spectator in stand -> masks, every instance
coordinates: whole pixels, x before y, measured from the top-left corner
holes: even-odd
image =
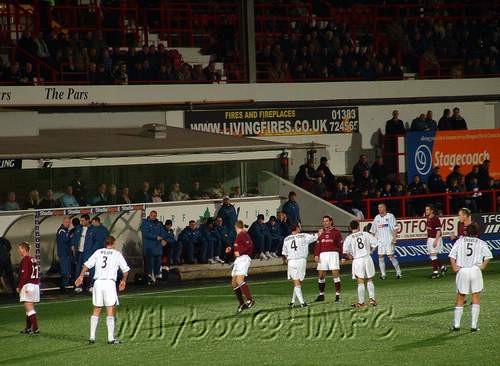
[[[107,196],[107,204],[110,205],[115,205],[120,204],[120,197],[117,192],[117,187],[115,184],[111,184],[109,187],[109,192]]]
[[[79,205],[82,206],[86,205],[87,188],[86,184],[82,181],[81,182],[81,177],[77,175],[73,180],[71,183],[73,194]]]
[[[177,182],[172,185],[171,193],[170,191],[168,199],[170,201],[182,201],[189,200],[189,196],[181,191],[180,188],[180,184]]]
[[[315,181],[314,181],[312,186],[311,191],[314,195],[323,199],[327,199],[328,197],[328,190],[326,185],[324,184],[323,180],[323,176],[318,176]]]
[[[20,69],[19,63],[17,62],[12,62],[8,70],[5,72],[4,77],[4,81],[13,84],[19,84],[22,76]]]
[[[408,186],[408,195],[410,196],[423,195],[427,193],[427,188],[425,184],[421,181],[421,177],[419,175],[415,175],[412,182]],[[417,198],[409,200],[409,210],[411,216],[420,216],[423,214],[424,208],[426,204],[426,198]]]
[[[445,110],[444,108],[443,114],[439,121],[438,126],[438,130],[442,131],[443,130],[452,130],[451,121],[450,122],[451,113],[450,109],[446,108]]]
[[[467,124],[465,120],[460,114],[460,110],[458,107],[454,107],[456,108],[453,108],[453,114],[450,118],[450,124],[453,130],[467,130]]]
[[[447,176],[446,181],[447,187],[450,188],[453,179],[457,180],[457,182],[460,182],[463,178],[463,176],[460,171],[460,167],[459,165],[455,165],[453,168],[452,172]]]
[[[347,186],[344,186],[343,182],[339,181],[338,181],[335,189],[333,192],[332,198],[334,201],[338,201],[340,203],[348,198]]]
[[[144,181],[142,185],[142,188],[137,194],[134,198],[135,198],[135,202],[140,203],[148,203],[152,202],[152,197],[150,193],[150,185],[148,181]]]
[[[96,85],[108,85],[113,84],[113,79],[109,71],[106,71],[104,64],[100,63],[99,63],[97,67],[97,70],[95,76],[95,80],[94,80]]]
[[[467,188],[467,190],[471,190],[468,188],[471,186],[473,178],[474,179],[476,179],[479,183],[479,174],[480,166],[478,165],[474,165],[472,168],[471,172],[465,175],[465,184]]]
[[[373,180],[370,176],[370,171],[368,170],[363,170],[362,173],[361,178],[359,179],[355,182],[355,186],[356,190],[363,191],[368,191],[372,190],[374,191],[376,187],[375,183]]]
[[[333,190],[335,183],[335,178],[328,165],[328,159],[325,157],[321,157],[319,166],[316,170],[316,171],[318,175],[321,170],[323,173],[324,177],[323,179],[324,183],[329,190]]]
[[[76,199],[73,194],[73,187],[70,185],[68,185],[65,190],[65,192],[59,199],[60,203],[60,207],[65,207],[63,208],[70,207],[78,207],[79,203]]]
[[[295,192],[291,191],[288,196],[288,201],[283,205],[282,210],[286,215],[287,219],[287,223],[290,228],[292,225],[296,225],[301,223],[300,210],[298,203],[296,201],[296,196],[297,196]]]
[[[34,73],[32,64],[30,62],[26,62],[20,76],[19,83],[25,85],[33,85],[35,81],[36,77],[36,74]]]
[[[412,121],[410,129],[413,131],[421,132],[426,131],[430,131],[430,126],[427,125],[425,114],[422,113],[416,118]]]
[[[119,203],[122,204],[131,204],[132,202],[129,191],[129,187],[123,187],[121,193],[119,200]]]
[[[453,195],[451,199],[451,208],[452,212],[457,212],[460,208],[464,206],[464,200],[461,196],[457,195]],[[450,182],[450,184],[447,190],[450,193],[458,193],[463,192],[463,190],[460,185],[460,181],[456,178],[453,178]]]
[[[400,119],[399,118],[399,111],[395,109],[392,113],[392,118],[386,122],[385,129],[385,131],[386,135],[390,136],[397,135],[405,135],[406,131],[405,129],[404,122]]]
[[[129,80],[129,79],[127,71],[127,65],[123,62],[114,66],[112,74],[112,75],[114,82],[115,85],[127,85]]]
[[[430,109],[429,111],[427,111],[425,122],[426,122],[426,131],[436,131],[437,129],[437,124],[435,120],[433,118],[433,113]]]
[[[96,206],[105,205],[108,203],[107,188],[106,184],[103,183],[99,185],[97,192],[97,194],[89,200],[89,204],[93,206]]]
[[[429,175],[427,185],[430,193],[441,193],[445,192],[446,188],[446,184],[444,180],[442,178],[440,174],[440,169],[437,165],[433,169],[432,173]]]
[[[14,192],[9,192],[7,196],[7,200],[6,201],[2,207],[2,210],[6,211],[10,211],[19,210],[21,209],[20,205],[17,203],[16,198],[16,193]]]
[[[58,201],[54,199],[54,195],[52,190],[48,189],[44,198],[40,201],[39,208],[42,209],[46,209],[57,208],[59,207],[59,203]]]
[[[382,156],[377,156],[374,163],[372,165],[370,169],[370,177],[375,180],[378,188],[382,187],[388,179],[389,174],[387,169],[384,163],[383,158]]]
[[[354,166],[352,170],[352,172],[353,178],[355,183],[360,181],[362,179],[364,170],[365,171],[369,171],[370,170],[370,166],[369,166],[367,157],[365,154],[361,154],[358,161]]]
[[[40,208],[40,205],[41,201],[39,196],[39,192],[37,190],[33,190],[29,192],[28,198],[24,206],[25,209],[36,209]]]
[[[214,61],[210,61],[208,65],[203,70],[206,80],[214,82],[220,81],[221,77],[220,71],[216,70],[216,65]]]
[[[307,190],[310,190],[316,178],[316,172],[314,168],[314,163],[312,159],[309,159],[307,162],[299,167],[299,170],[294,180],[294,184],[298,185],[298,186]]]
[[[478,180],[479,188],[482,190],[486,190],[491,189],[491,185],[490,182],[492,178],[490,176],[489,172],[490,160],[486,159],[482,163],[479,168],[478,175]]]
[[[194,183],[193,181],[193,187],[189,194],[190,199],[197,200],[202,199],[203,196],[204,198],[204,195],[200,187],[200,183],[199,181],[195,181]]]

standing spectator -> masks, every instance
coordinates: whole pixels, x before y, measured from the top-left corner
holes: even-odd
[[[412,121],[410,129],[412,130],[410,131],[418,131],[416,132],[428,131],[427,126],[425,115],[425,114],[422,113],[416,118]]]
[[[108,198],[106,193],[107,189],[107,185],[103,183],[99,185],[96,196],[92,197],[89,201],[89,204],[95,206],[106,205],[108,202]]]
[[[120,198],[118,194],[117,193],[117,187],[115,184],[111,184],[109,187],[109,193],[107,197],[107,204],[110,205],[116,205],[120,203]]]
[[[363,171],[368,171],[370,170],[370,166],[369,166],[367,157],[365,154],[361,154],[358,161],[354,166],[352,170],[352,172],[353,178],[355,183],[361,181],[363,177]]]
[[[385,130],[385,134],[389,136],[400,135],[405,135],[406,131],[405,129],[404,122],[403,121],[399,119],[399,111],[395,109],[392,113],[392,117],[390,120],[386,121]]]
[[[234,205],[231,204],[228,196],[224,196],[223,199],[222,204],[218,211],[217,216],[221,218],[224,225],[229,233],[229,241],[232,245],[236,236],[236,232],[234,226],[238,218],[238,213]]]
[[[326,186],[328,190],[332,191],[334,188],[335,182],[335,178],[328,165],[328,159],[325,157],[321,157],[319,166],[316,170],[317,172],[318,173],[322,171],[324,175],[323,181]]]
[[[288,196],[288,201],[283,205],[282,210],[286,215],[287,219],[287,223],[290,228],[292,225],[296,225],[301,223],[300,210],[298,203],[296,201],[296,196],[297,196],[295,192],[291,191]]]
[[[56,240],[57,250],[57,254],[59,261],[60,267],[61,281],[60,286],[61,292],[65,292],[66,287],[70,285],[70,281],[72,277],[71,269],[71,265],[74,261],[73,254],[73,243],[71,242],[70,231],[71,220],[69,216],[65,216],[62,223],[57,231]]]
[[[24,207],[26,209],[36,209],[40,208],[40,205],[41,201],[39,196],[39,192],[37,190],[33,190],[29,192],[28,199],[25,204]]]
[[[74,196],[80,206],[85,206],[86,204],[87,188],[86,184],[82,181],[81,182],[81,177],[77,175],[73,180],[71,183],[72,188]]]
[[[163,250],[162,243],[166,238],[166,234],[163,225],[157,218],[157,212],[153,210],[150,213],[147,218],[142,221],[141,230],[143,243],[144,265],[146,274],[149,279],[148,284],[154,284],[160,277],[161,258]]]
[[[461,182],[463,178],[463,176],[460,171],[460,167],[459,165],[455,165],[453,168],[453,171],[448,175],[446,179],[446,183],[449,189],[451,187],[451,183],[453,179],[457,180],[457,182]]]
[[[370,175],[372,179],[376,180],[378,187],[381,187],[387,181],[389,173],[388,172],[385,165],[384,164],[383,157],[381,156],[377,156],[375,161],[372,165],[370,169]]]
[[[426,122],[426,131],[436,131],[437,129],[437,124],[435,120],[433,118],[433,113],[430,109],[429,111],[427,111],[425,122]]]
[[[42,209],[47,209],[60,207],[58,201],[54,199],[54,195],[52,190],[48,189],[44,198],[40,201],[39,208]]]
[[[440,169],[437,165],[433,169],[432,173],[429,175],[427,183],[428,188],[431,193],[441,193],[445,192],[446,186],[446,184],[442,178],[440,174]]]
[[[16,193],[14,192],[9,192],[7,196],[7,200],[4,204],[2,209],[5,211],[12,211],[19,210],[21,209],[19,204],[17,203],[16,198]]]
[[[412,182],[408,186],[408,195],[411,196],[422,195],[427,193],[427,188],[425,184],[421,180],[420,175],[415,175]],[[425,203],[425,198],[415,198],[410,200],[409,201],[409,209],[411,216],[421,216],[423,213],[426,202]]]
[[[150,185],[148,181],[144,181],[142,185],[142,188],[137,194],[134,198],[136,203],[148,203],[152,202],[152,197],[150,193]]]
[[[66,187],[65,192],[59,199],[60,201],[60,206],[64,208],[69,207],[78,207],[79,203],[76,199],[73,194],[73,187],[70,185]]]
[[[172,188],[168,198],[169,201],[182,201],[189,200],[189,196],[181,191],[180,188],[180,184],[177,182],[172,185]]]
[[[122,204],[131,204],[132,202],[129,191],[129,187],[123,187],[121,193],[119,200],[119,203]]]
[[[181,245],[182,249],[185,253],[185,263],[190,264],[195,264],[195,253],[198,257],[198,263],[205,263],[206,248],[206,244],[197,225],[196,221],[190,219],[189,225],[184,228],[179,235],[178,240]]]
[[[482,163],[479,168],[478,175],[478,179],[479,189],[482,190],[486,190],[491,189],[490,186],[490,182],[491,178],[489,172],[490,160],[486,159]]]
[[[443,114],[439,121],[438,126],[438,130],[442,131],[443,130],[453,130],[450,119],[451,113],[450,109],[446,108],[445,110],[444,108]]]
[[[479,174],[480,166],[478,165],[474,165],[471,171],[466,175],[465,176],[465,184],[467,188],[467,190],[470,190],[469,187],[470,186],[473,179],[477,179],[475,180],[479,181]]]
[[[454,107],[456,108],[453,108],[453,114],[450,118],[450,124],[452,129],[455,130],[467,130],[467,124],[465,120],[460,114],[460,110],[458,107]]]
[[[10,290],[12,295],[16,297],[16,286],[14,280],[11,258],[11,242],[4,237],[0,237],[0,278],[6,286],[5,287]]]

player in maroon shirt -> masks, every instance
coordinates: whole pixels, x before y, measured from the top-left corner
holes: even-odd
[[[438,278],[440,275],[440,270],[442,275],[446,272],[447,268],[440,263],[438,256],[442,250],[443,246],[442,235],[442,227],[440,219],[435,215],[435,208],[431,205],[426,205],[425,210],[426,221],[427,237],[427,246],[428,254],[431,260],[433,271],[432,278]]]
[[[20,333],[29,334],[38,334],[39,330],[34,303],[39,302],[40,295],[39,286],[40,282],[39,273],[39,266],[35,258],[31,257],[29,253],[30,248],[28,243],[23,242],[18,245],[18,251],[22,259],[20,264],[19,277],[19,281],[16,290],[20,295],[20,302],[24,302],[24,304],[26,315],[26,328]]]
[[[457,235],[452,235],[451,238],[453,241],[460,237],[465,236],[467,236],[467,227],[474,223],[472,220],[471,216],[471,212],[468,208],[464,207],[459,209],[458,213],[459,223],[458,221]]]
[[[336,293],[335,302],[339,302],[341,298],[340,262],[340,258],[343,252],[342,243],[342,239],[340,231],[333,226],[333,218],[327,215],[323,217],[322,223],[323,229],[320,230],[318,240],[314,248],[314,252],[315,260],[317,264],[319,293],[315,301],[318,302],[325,300],[324,296],[326,277],[328,271],[332,270],[333,279]]]
[[[246,309],[253,307],[255,303],[245,279],[248,275],[248,271],[251,261],[251,256],[253,252],[253,243],[248,233],[244,229],[244,223],[240,220],[236,222],[235,227],[237,234],[233,247],[226,247],[226,253],[228,254],[232,252],[236,258],[233,265],[232,275],[232,283],[233,290],[238,300],[239,304],[237,311],[239,313]],[[243,298],[243,294],[247,300],[246,303]]]

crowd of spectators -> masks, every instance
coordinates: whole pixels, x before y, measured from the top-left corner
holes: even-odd
[[[109,205],[140,203],[153,203],[171,201],[180,201],[210,199],[220,199],[226,195],[233,198],[239,198],[253,195],[257,193],[252,191],[242,193],[241,188],[237,186],[232,187],[227,191],[220,181],[209,187],[202,187],[199,181],[193,182],[191,187],[184,193],[179,183],[175,181],[168,190],[163,182],[152,186],[147,180],[143,182],[141,188],[134,192],[130,192],[130,187],[125,186],[120,189],[114,184],[108,184],[103,183],[98,186],[95,192],[89,192],[87,185],[77,175],[62,191],[56,193],[49,188],[41,198],[39,191],[34,189],[27,194],[26,198],[19,202],[15,192],[8,192],[5,201],[0,206],[0,210],[8,211],[26,209],[43,209]]]
[[[427,182],[423,182],[420,176],[416,175],[408,185],[403,184],[395,174],[385,166],[383,156],[377,156],[374,162],[370,164],[366,155],[362,154],[352,170],[352,177],[335,177],[328,166],[326,157],[321,158],[319,166],[315,168],[314,163],[311,159],[301,167],[295,178],[295,184],[326,200],[334,202],[338,206],[351,212],[360,218],[366,217],[369,209],[372,218],[377,212],[377,201],[387,201],[388,208],[399,218],[402,214],[402,199],[392,199],[406,197],[406,216],[422,216],[426,203],[433,202],[442,213],[445,207],[444,197],[412,198],[412,196],[423,195],[431,193],[461,193],[468,192],[468,195],[451,195],[450,200],[450,206],[451,212],[457,212],[460,207],[467,206],[474,212],[485,212],[492,209],[492,194],[482,194],[480,191],[500,188],[499,184],[489,174],[490,161],[486,160],[480,165],[476,165],[465,176],[457,164],[443,180],[439,167],[435,167]],[[370,204],[366,206],[366,199],[373,199]]]
[[[400,118],[400,114],[398,110],[394,110],[392,113],[392,118],[386,121],[385,128],[385,136],[404,136],[407,131],[418,132],[430,131],[459,130],[468,130],[467,123],[461,113],[459,107],[454,107],[452,111],[448,108],[444,109],[441,117],[438,122],[434,119],[433,110],[429,110],[425,113],[421,113],[409,123],[410,122],[405,123]]]

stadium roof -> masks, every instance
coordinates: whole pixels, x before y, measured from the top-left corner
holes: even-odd
[[[142,136],[142,128],[84,129],[75,129],[41,130],[38,136],[20,137],[0,137],[0,158],[32,159],[85,158],[118,157],[156,155],[194,154],[203,153],[240,152],[265,151],[291,149],[303,149],[310,148],[312,144],[301,144],[281,143],[250,138],[245,138],[195,131],[187,129],[167,126],[167,138],[159,139]],[[320,147],[319,143],[313,146]]]

